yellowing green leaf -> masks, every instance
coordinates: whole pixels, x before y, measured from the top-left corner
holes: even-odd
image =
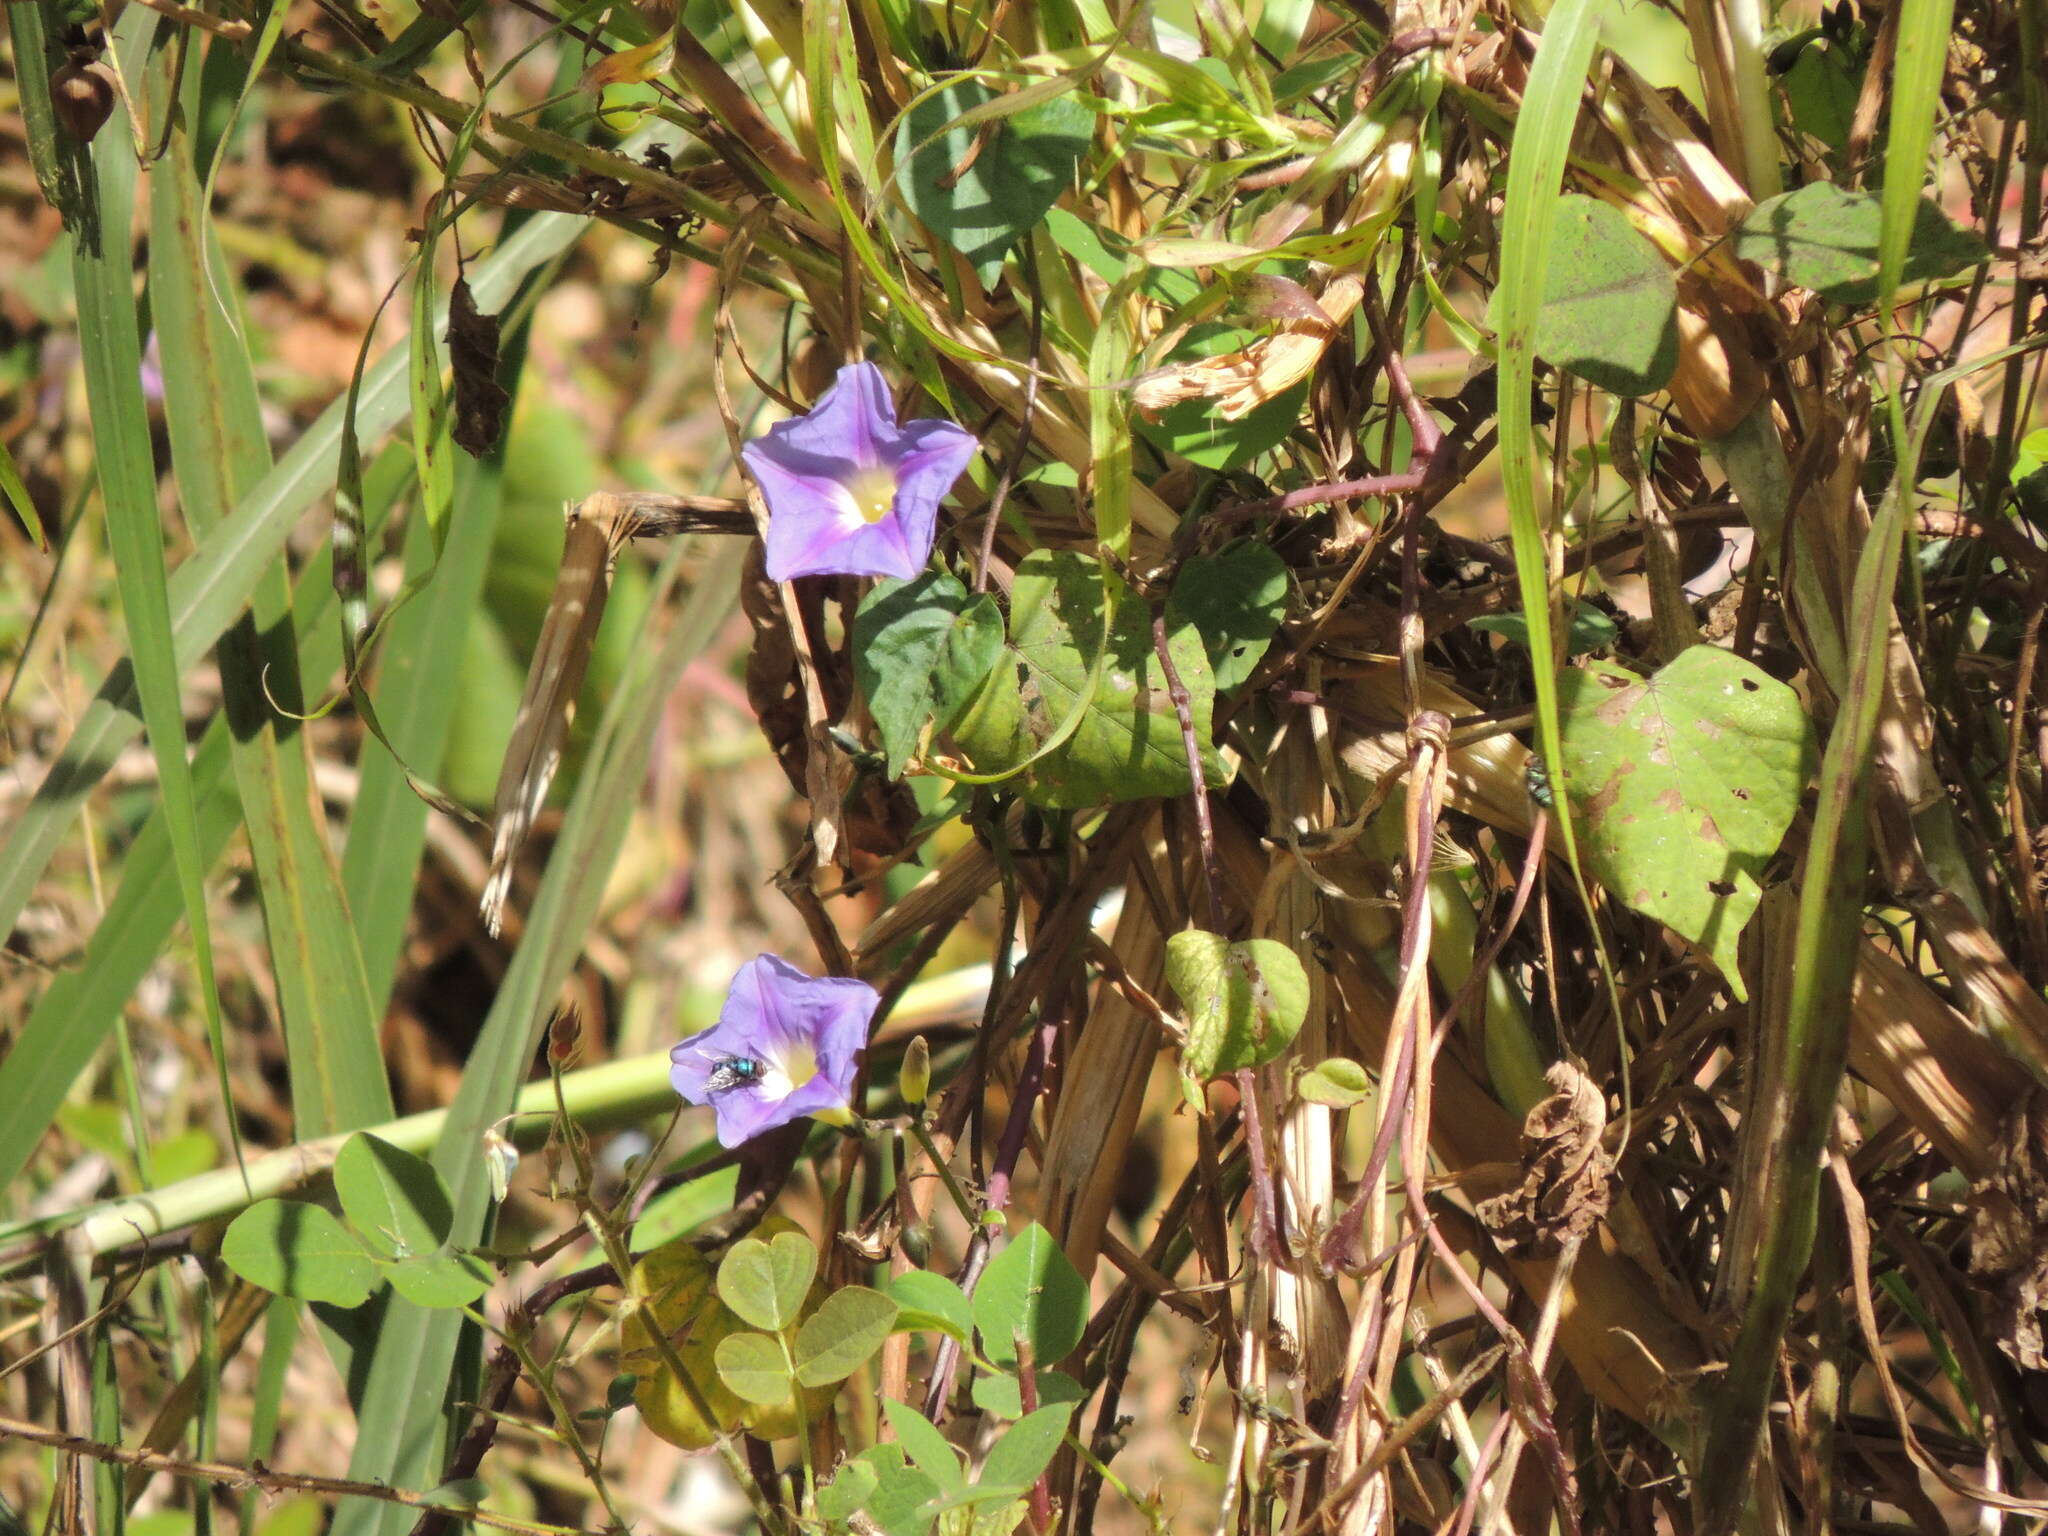
[[[1188,1010],[1189,1034],[1184,1056],[1190,1069],[1202,1079],[1212,1078],[1274,1059],[1291,1043],[1306,1017],[1309,994],[1307,976],[1297,956],[1278,941],[1261,939],[1233,942],[1203,930],[1187,930],[1168,939],[1166,967],[1168,979]]]

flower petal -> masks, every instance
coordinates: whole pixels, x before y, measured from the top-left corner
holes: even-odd
[[[841,367],[836,379],[806,414],[777,424],[768,431],[769,441],[802,454],[843,461],[851,467],[887,463],[887,454],[899,435],[892,396],[885,376],[876,364],[865,361]]]
[[[730,1149],[741,1145],[759,1135],[803,1117],[806,1111],[792,1108],[788,1099],[769,1099],[752,1090],[741,1088],[720,1094],[714,1103],[717,1119],[717,1135],[721,1146]]]

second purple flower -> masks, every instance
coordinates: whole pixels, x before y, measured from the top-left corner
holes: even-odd
[[[783,581],[810,574],[874,575],[911,579],[924,569],[935,543],[937,507],[980,447],[974,435],[949,421],[919,420],[898,425],[886,379],[875,364],[864,361],[841,368],[835,382],[807,414],[779,423],[741,452],[767,503],[766,570],[770,580]]]
[[[856,978],[812,977],[777,956],[764,954],[742,966],[733,980],[717,1023],[672,1048],[671,1082],[684,1099],[716,1110],[719,1141],[729,1149],[773,1128],[807,1116],[839,1124],[849,1123],[854,1076],[880,995]]]

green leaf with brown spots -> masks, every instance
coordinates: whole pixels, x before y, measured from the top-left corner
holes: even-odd
[[[1559,781],[1569,797],[1587,869],[1612,895],[1694,943],[1713,960],[1739,999],[1745,995],[1736,963],[1736,942],[1760,900],[1759,873],[1777,850],[1817,760],[1812,727],[1794,690],[1731,653],[1696,644],[1648,679],[1608,663],[1593,662],[1560,677],[1564,769]]]

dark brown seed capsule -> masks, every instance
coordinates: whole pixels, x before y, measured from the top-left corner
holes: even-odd
[[[67,134],[79,143],[90,143],[111,115],[116,100],[112,71],[102,60],[72,57],[51,76],[52,103],[56,116]]]

